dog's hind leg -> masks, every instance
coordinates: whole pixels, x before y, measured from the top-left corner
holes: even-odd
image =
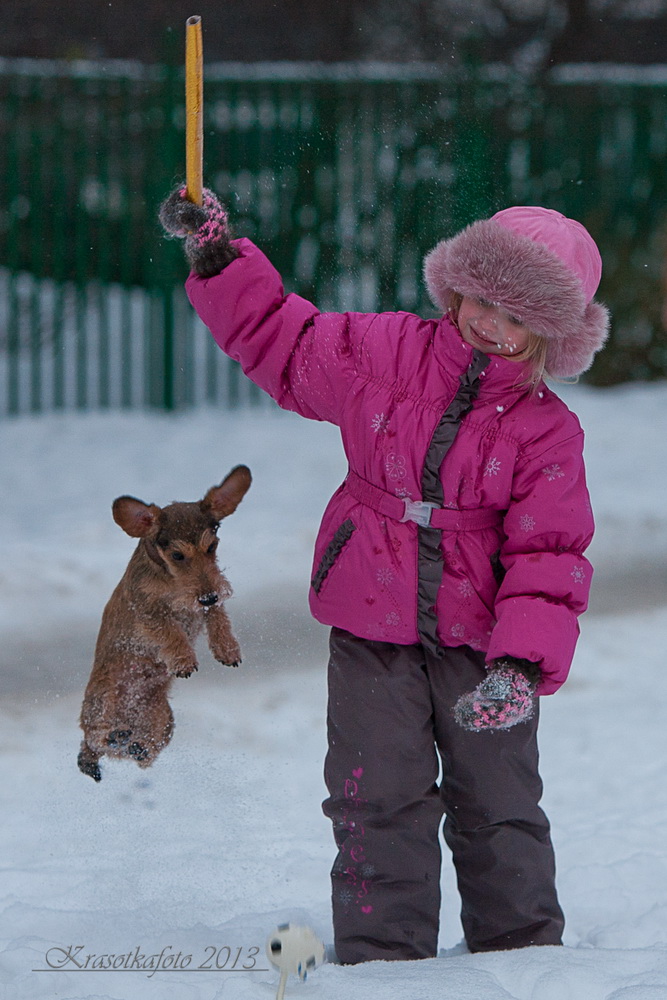
[[[99,764],[100,754],[93,750],[85,740],[83,740],[77,760],[78,766],[82,773],[87,774],[97,782],[101,781],[102,776]]]
[[[174,717],[165,692],[160,694],[156,693],[146,714],[136,725],[131,735],[131,739],[125,741],[124,752],[143,768],[149,767],[160,753],[169,743],[173,734],[174,726]]]

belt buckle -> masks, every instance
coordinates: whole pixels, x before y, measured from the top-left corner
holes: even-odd
[[[425,527],[430,526],[431,517],[433,509],[440,509],[437,503],[419,500],[413,501],[404,497],[405,510],[403,515],[400,519],[401,523],[409,521],[413,521],[420,526]]]

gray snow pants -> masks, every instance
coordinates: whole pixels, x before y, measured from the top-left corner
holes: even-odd
[[[484,656],[465,646],[444,650],[440,659],[419,645],[405,646],[361,639],[334,627],[330,641],[328,727],[329,747],[324,774],[329,794],[323,805],[324,813],[332,820],[338,853],[331,873],[335,946],[339,960],[346,965],[370,960],[415,959],[436,956],[440,905],[440,820],[445,812],[444,836],[453,856],[462,904],[461,916],[466,941],[471,952],[560,943],[564,922],[555,891],[555,864],[547,818],[538,804],[542,793],[536,737],[537,718],[505,731],[468,733],[454,722],[451,709],[460,695],[473,689],[485,674]]]

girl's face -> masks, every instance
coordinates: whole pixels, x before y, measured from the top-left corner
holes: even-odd
[[[489,355],[501,355],[511,360],[524,351],[529,344],[531,336],[530,330],[499,307],[483,299],[463,297],[459,308],[457,324],[463,340],[471,346]]]

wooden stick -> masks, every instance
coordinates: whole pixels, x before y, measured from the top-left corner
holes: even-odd
[[[197,204],[202,205],[203,167],[203,52],[200,16],[190,16],[186,22],[185,104],[186,108],[186,189],[188,199]]]

